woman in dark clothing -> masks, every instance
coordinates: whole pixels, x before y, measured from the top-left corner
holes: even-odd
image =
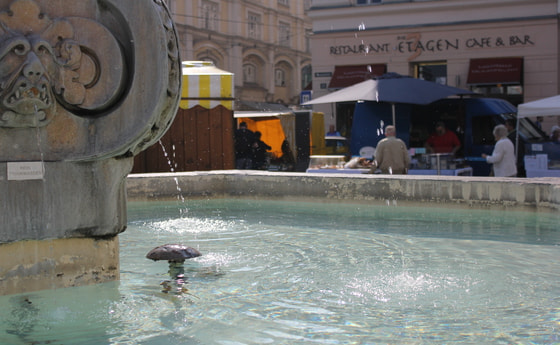
[[[258,131],[254,131],[255,139],[255,143],[256,143],[253,147],[253,169],[264,170],[268,167],[267,166],[266,155],[267,151],[271,150],[271,147],[261,140],[262,133]]]

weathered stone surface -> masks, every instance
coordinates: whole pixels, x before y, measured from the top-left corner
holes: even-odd
[[[158,140],[169,127],[178,109],[181,85],[181,69],[176,32],[165,3],[161,0],[0,0],[0,208],[0,254],[22,244],[23,251],[42,247],[59,238],[57,250],[45,250],[45,257],[25,258],[29,263],[11,267],[0,255],[0,289],[17,290],[18,282],[30,283],[52,274],[64,276],[65,283],[52,287],[78,285],[118,278],[118,246],[99,247],[97,241],[116,241],[116,235],[126,229],[126,213],[125,178],[132,168],[133,156]],[[65,261],[64,244],[73,244],[62,239],[82,240],[86,247],[69,261],[80,263],[75,265]],[[108,274],[98,272],[100,255],[109,255],[114,259]],[[15,173],[7,168],[16,165],[22,169]],[[38,288],[49,288],[47,283]]]
[[[45,162],[45,177],[40,180],[9,181],[6,175],[6,163],[0,163],[0,189],[2,193],[0,200],[0,221],[2,225],[0,233],[0,243],[34,239],[35,240],[74,237],[99,237],[116,235],[126,229],[126,210],[125,179],[132,166],[133,158],[109,159],[98,161],[77,163],[59,162]]]
[[[180,63],[177,38],[168,12],[162,1],[146,0],[109,0],[105,1],[83,0],[79,1],[69,0],[50,1],[42,0],[0,0],[0,127],[0,161],[32,160],[63,161],[80,161],[135,154],[158,139],[168,127],[176,112],[180,95]]]
[[[126,207],[123,180],[132,167],[132,156],[153,143],[163,135],[176,113],[180,96],[181,79],[177,37],[168,11],[162,0],[56,0],[0,0],[0,191],[2,208],[0,242],[35,239],[116,235],[126,228]],[[7,177],[6,165],[15,162],[44,162],[43,178],[16,181]]]
[[[119,242],[117,236],[105,239],[78,238],[70,239],[60,239],[36,241],[22,241],[11,243],[0,244],[0,295],[20,293],[42,290],[95,284],[119,279]]]
[[[362,175],[286,173],[232,170],[225,171],[191,172],[171,174],[132,174],[127,179],[127,195],[129,200],[163,200],[177,197],[177,182],[183,198],[217,197],[238,197],[272,199],[305,200],[333,202],[372,203],[385,204],[387,200],[401,204],[431,205],[547,211],[560,210],[560,178],[512,178],[445,176],[377,175],[366,174]]]

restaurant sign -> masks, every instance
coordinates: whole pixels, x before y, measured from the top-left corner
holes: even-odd
[[[408,60],[412,60],[426,52],[434,52],[457,51],[463,49],[481,49],[492,48],[533,46],[534,43],[530,35],[520,35],[477,37],[472,37],[464,39],[455,38],[453,39],[430,39],[426,40],[422,38],[420,33],[413,33],[403,36],[398,36],[395,43],[385,42],[379,42],[355,45],[346,45],[330,46],[330,55],[374,54],[384,54],[389,53],[406,54],[410,54]]]

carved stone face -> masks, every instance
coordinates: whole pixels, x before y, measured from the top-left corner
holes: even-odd
[[[11,127],[34,126],[40,126],[48,122],[50,116],[54,113],[56,105],[51,87],[52,83],[51,75],[55,74],[55,59],[53,47],[47,42],[38,38],[29,38],[19,35],[14,35],[4,43],[0,52],[0,96],[2,107],[2,112],[0,122],[3,126]]]
[[[0,0],[0,162],[42,160],[55,162],[62,161],[88,161],[120,156],[130,157],[156,142],[170,125],[176,113],[181,94],[181,67],[176,30],[164,0]]]
[[[0,127],[40,127],[46,125],[55,114],[57,103],[78,115],[85,110],[93,114],[100,109],[106,109],[116,98],[121,88],[123,69],[122,55],[114,37],[100,24],[88,19],[75,17],[50,19],[33,0],[16,0],[10,6],[9,10],[0,12]],[[109,60],[112,68],[120,72],[116,76],[104,77],[108,70]]]

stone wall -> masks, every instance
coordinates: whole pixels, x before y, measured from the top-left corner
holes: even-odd
[[[19,241],[10,243],[5,243],[0,246],[1,251],[0,280],[0,295],[31,292],[39,290],[81,286],[110,281],[119,280],[119,246],[118,235],[106,239],[83,238],[70,238],[60,239]]]
[[[540,178],[528,179],[481,177],[431,176],[416,176],[362,175],[287,173],[230,170],[226,171],[194,172],[171,174],[144,174],[130,175],[127,179],[127,192],[128,200],[161,200],[178,197],[191,198],[205,197],[210,198],[231,197],[325,201],[333,201],[378,203],[383,204],[387,202],[404,204],[417,203],[445,206],[492,208],[525,209],[541,211],[560,209],[560,178]]]

